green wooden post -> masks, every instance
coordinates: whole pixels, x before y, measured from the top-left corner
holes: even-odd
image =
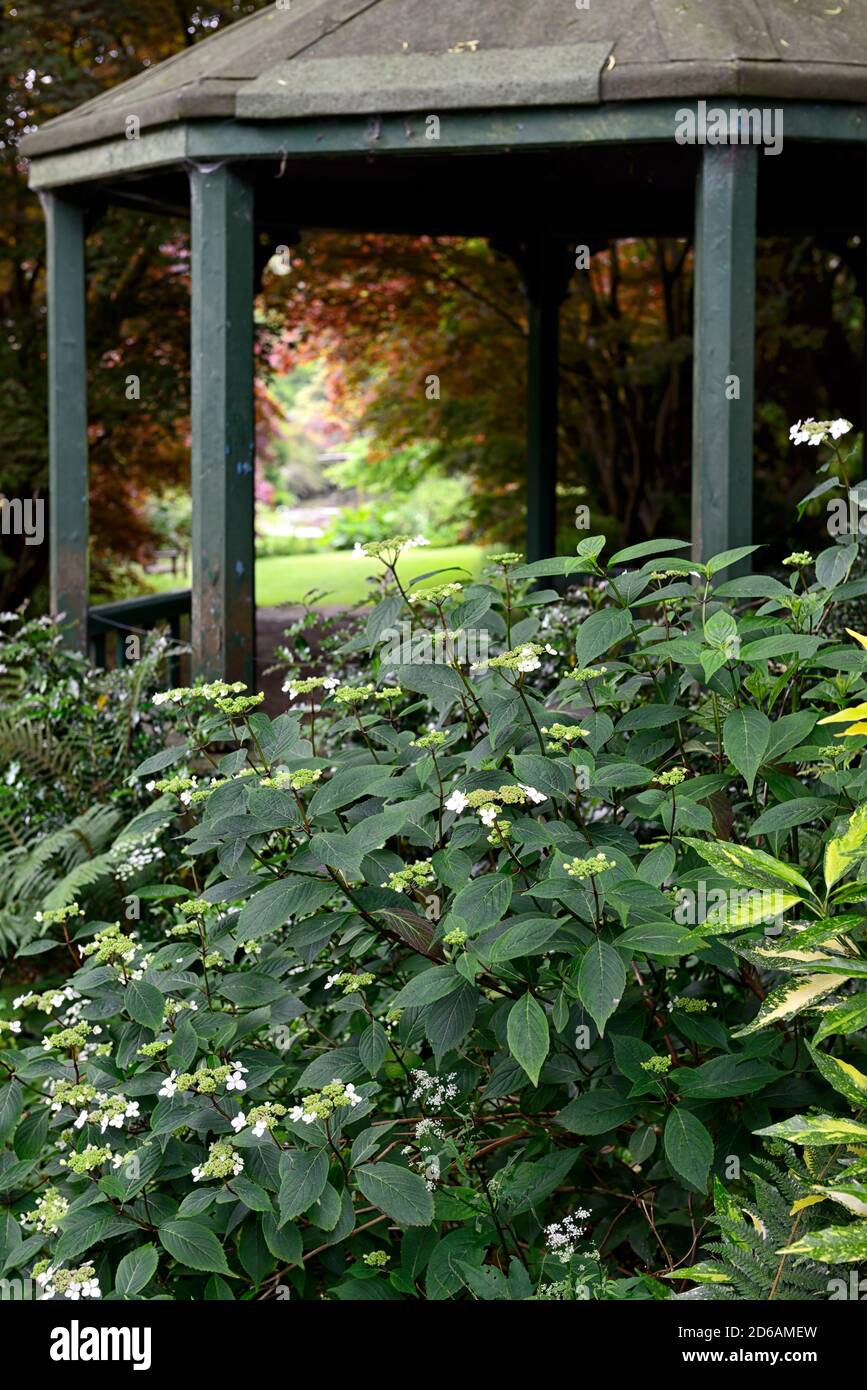
[[[255,677],[254,524],[253,269],[254,234],[252,185],[225,164],[213,170],[191,169],[192,344],[191,379],[192,447],[192,637],[194,674],[209,679],[241,680],[253,688]]]
[[[560,307],[566,295],[574,266],[574,256],[570,248],[549,240],[538,239],[521,247],[516,257],[523,273],[528,302],[529,336],[528,340],[527,505],[527,558],[530,563],[556,554],[558,429]]]
[[[560,306],[558,300],[544,290],[529,300],[527,479],[527,558],[529,562],[552,556],[556,553],[556,512]]]
[[[704,146],[697,185],[693,413],[693,468],[692,521],[694,558],[703,561],[715,553],[752,542],[752,499],[755,325],[755,262],[758,147],[753,145]],[[750,568],[747,562],[727,572],[731,577]]]
[[[88,544],[88,468],[85,296],[85,228],[83,207],[61,192],[41,195],[46,219],[47,266],[50,553],[50,600],[52,614],[65,614],[64,639],[73,649],[86,650],[89,589]]]

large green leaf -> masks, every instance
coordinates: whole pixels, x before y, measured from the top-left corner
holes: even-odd
[[[771,725],[766,715],[750,707],[734,710],[726,719],[723,731],[723,742],[726,755],[747,782],[748,790],[752,793],[756,774],[763,760],[770,741]]]
[[[848,544],[835,544],[821,552],[816,559],[816,576],[818,583],[828,590],[835,588],[845,580],[858,554],[858,545],[856,541]]]
[[[821,818],[834,804],[830,799],[815,796],[795,797],[783,802],[773,805],[763,812],[751,825],[748,832],[751,837],[780,832]]]
[[[707,945],[699,932],[693,932],[678,924],[667,922],[648,922],[630,929],[617,938],[615,944],[618,949],[627,948],[629,952],[652,956],[678,958],[692,953]]]
[[[514,925],[510,926],[485,949],[479,948],[479,953],[485,955],[492,963],[497,963],[543,953],[549,948],[549,944],[561,929],[562,924],[555,918],[534,916],[516,920]]]
[[[241,940],[255,940],[266,935],[288,921],[292,916],[305,915],[312,912],[325,903],[335,890],[332,880],[323,881],[309,878],[291,877],[269,884],[254,895],[245,905],[238,919],[237,930]]]
[[[118,1265],[115,1277],[115,1288],[118,1293],[130,1297],[140,1292],[150,1281],[157,1269],[159,1256],[154,1244],[146,1244],[138,1247],[123,1257]]]
[[[550,757],[543,757],[539,754],[523,754],[513,756],[512,761],[515,773],[523,784],[531,786],[548,797],[567,799],[575,795],[575,774],[567,761]]]
[[[433,1196],[419,1175],[397,1165],[383,1162],[372,1164],[364,1164],[354,1170],[360,1190],[371,1203],[401,1226],[427,1226],[432,1222],[434,1214]]]
[[[156,986],[144,980],[133,980],[127,985],[124,995],[124,1008],[133,1020],[154,1031],[159,1031],[162,1024],[164,1009],[164,997]]]
[[[526,1211],[537,1209],[562,1184],[577,1161],[577,1149],[572,1149],[556,1150],[533,1162],[520,1162],[505,1172],[499,1190],[500,1200],[510,1216],[516,1216]]]
[[[23,1091],[20,1082],[14,1077],[0,1088],[0,1142],[4,1141],[11,1136],[17,1125],[23,1109]]]
[[[214,1233],[201,1222],[188,1218],[180,1218],[165,1222],[158,1227],[157,1235],[164,1248],[183,1265],[191,1269],[227,1275],[230,1272],[222,1246]]]
[[[560,1113],[556,1122],[573,1134],[596,1135],[606,1133],[624,1123],[633,1116],[640,1102],[623,1096],[612,1089],[600,1087],[573,1099]]]
[[[492,873],[484,875],[471,881],[456,895],[450,911],[455,915],[464,918],[468,924],[471,935],[475,936],[495,925],[503,918],[511,902],[513,890],[513,881],[508,875]]]
[[[377,794],[387,797],[389,780],[398,769],[374,763],[360,767],[355,766],[338,770],[330,780],[317,788],[309,804],[308,815],[311,820],[332,810],[341,808],[362,797]]]
[[[649,556],[663,554],[676,550],[688,548],[690,542],[686,541],[659,538],[635,544],[620,550],[610,557],[608,562],[609,566],[623,564]]]
[[[118,1236],[133,1234],[137,1229],[132,1221],[116,1212],[106,1204],[70,1211],[64,1220],[61,1232],[53,1251],[54,1257],[58,1263],[77,1260],[82,1254],[93,1246]]]
[[[626,981],[625,967],[617,950],[598,938],[588,949],[581,964],[577,985],[579,998],[599,1030],[600,1036],[604,1035],[605,1024],[615,1011],[622,998]]]
[[[528,990],[511,1008],[507,1022],[507,1039],[509,1051],[525,1072],[534,1086],[538,1085],[540,1071],[549,1051],[549,1032],[546,1013]]]
[[[280,1159],[280,1185],[278,1199],[280,1218],[280,1226],[306,1212],[320,1196],[326,1184],[328,1175],[328,1160],[324,1151],[294,1149],[283,1153]]]
[[[674,1171],[690,1185],[702,1192],[706,1192],[709,1173],[714,1151],[712,1139],[704,1125],[684,1105],[679,1105],[670,1110],[665,1125],[663,1137],[666,1156]]]
[[[629,611],[625,609],[605,609],[588,617],[579,627],[576,640],[575,659],[577,668],[584,668],[590,666],[596,658],[608,652],[610,648],[622,642],[632,632],[632,620]]]
[[[412,1007],[420,1007],[431,1003],[448,995],[459,988],[464,981],[453,965],[442,965],[428,967],[416,975],[401,989],[391,1002],[391,1010],[397,1010]]]

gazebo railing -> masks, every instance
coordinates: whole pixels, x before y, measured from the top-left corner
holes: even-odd
[[[90,654],[94,664],[105,667],[111,654],[111,666],[122,667],[129,663],[128,637],[142,635],[158,626],[165,624],[176,644],[189,639],[189,621],[191,610],[191,590],[182,590],[96,605],[88,609],[87,632]],[[181,682],[181,654],[176,652],[169,658],[169,680],[173,685]],[[182,631],[182,625],[186,627],[186,636]]]

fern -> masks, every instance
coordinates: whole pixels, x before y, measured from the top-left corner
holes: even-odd
[[[696,1278],[699,1286],[676,1296],[680,1299],[726,1301],[734,1299],[755,1300],[801,1300],[818,1297],[827,1298],[828,1283],[836,1271],[807,1257],[781,1256],[778,1251],[792,1243],[795,1227],[802,1236],[817,1220],[812,1207],[805,1208],[797,1215],[791,1214],[794,1203],[810,1195],[811,1174],[805,1163],[789,1146],[781,1146],[784,1165],[759,1155],[753,1161],[759,1170],[747,1175],[752,1188],[752,1197],[733,1197],[715,1180],[715,1212],[709,1219],[720,1230],[720,1239],[707,1242],[703,1251],[714,1258],[711,1264],[701,1264],[668,1278]]]

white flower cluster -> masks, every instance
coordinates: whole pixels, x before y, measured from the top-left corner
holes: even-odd
[[[546,1240],[549,1250],[558,1256],[562,1263],[567,1263],[574,1253],[579,1240],[585,1233],[587,1227],[580,1223],[591,1217],[590,1210],[579,1208],[574,1212],[565,1216],[561,1222],[553,1223],[546,1228]]]
[[[806,443],[817,448],[829,438],[835,440],[841,437],[852,429],[852,424],[847,419],[841,418],[829,421],[816,421],[811,417],[803,421],[799,421],[791,427],[789,436],[791,441],[796,444]]]
[[[348,1105],[354,1108],[363,1102],[364,1098],[357,1091],[352,1083],[343,1083],[338,1077],[330,1085],[342,1088],[342,1094],[334,1098],[338,1106]],[[304,1105],[295,1105],[289,1112],[289,1120],[296,1123],[301,1122],[309,1125],[325,1117],[321,1110],[306,1109]],[[314,1095],[309,1099],[314,1103],[318,1101],[318,1097]]]
[[[446,1139],[445,1129],[440,1121],[432,1118],[424,1118],[416,1125],[414,1133],[419,1150],[416,1156],[412,1145],[407,1145],[400,1151],[410,1159],[410,1166],[418,1171],[423,1178],[429,1191],[434,1191],[441,1176],[440,1158],[426,1140],[442,1141]]]
[[[490,828],[495,824],[503,810],[503,804],[520,804],[525,800],[535,805],[541,804],[548,799],[547,795],[535,788],[525,784],[518,784],[518,788],[501,788],[499,793],[494,792],[490,793],[491,800],[480,805],[473,805],[469,797],[459,789],[454,790],[445,802],[445,809],[460,814],[472,805],[483,825]],[[509,790],[514,793],[510,799],[506,799]],[[517,795],[518,791],[524,795]]]
[[[458,1094],[458,1088],[456,1084],[456,1073],[451,1073],[443,1077],[430,1074],[420,1069],[414,1069],[411,1074],[415,1083],[412,1098],[432,1110],[439,1110]]]
[[[110,1097],[104,1093],[98,1093],[96,1099],[96,1108],[89,1112],[87,1108],[80,1110],[73,1124],[75,1129],[81,1129],[88,1121],[99,1124],[100,1133],[104,1135],[108,1127],[122,1129],[126,1120],[138,1119],[140,1115],[140,1104],[135,1101],[128,1101],[125,1096]]]
[[[288,677],[282,687],[283,692],[288,694],[293,701],[298,694],[310,693],[310,682],[296,678]],[[331,676],[326,676],[317,679],[316,684],[330,693],[332,691],[338,688],[341,683],[338,678]]]
[[[114,876],[122,881],[126,881],[151,864],[165,858],[164,850],[156,846],[144,844],[139,844],[127,851],[121,846],[118,852],[123,857],[113,865],[112,872]]]
[[[230,1061],[228,1064],[233,1070],[226,1082],[226,1087],[227,1091],[242,1091],[246,1089],[247,1083],[244,1077],[249,1069],[241,1064]]]
[[[67,1002],[73,1002],[81,997],[77,991],[68,985],[57,989],[52,996],[40,996],[32,992],[17,996],[13,1001],[13,1008],[17,1010],[22,1006],[26,1007],[38,1000],[42,1011],[47,1011],[43,1004],[49,1004],[55,1008],[60,1008]]]
[[[73,1280],[64,1283],[61,1290],[54,1281],[60,1270],[59,1266],[50,1266],[36,1276],[36,1281],[43,1291],[41,1297],[43,1301],[53,1298],[60,1290],[67,1299],[75,1301],[85,1298],[101,1298],[101,1291],[99,1280],[95,1277]]]

